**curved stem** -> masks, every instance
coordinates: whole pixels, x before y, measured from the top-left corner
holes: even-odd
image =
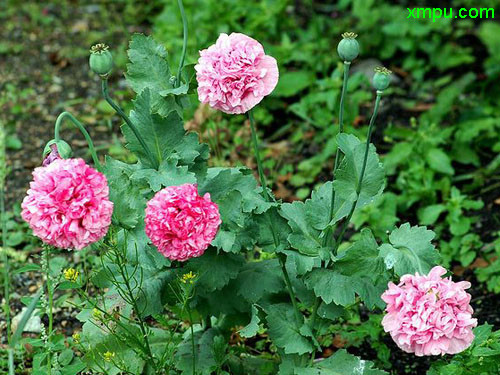
[[[182,52],[179,64],[178,73],[177,71],[176,85],[178,86],[180,85],[181,77],[182,70],[184,66],[186,53],[187,49],[188,35],[188,25],[186,16],[182,0],[178,0],[178,3],[182,19],[183,25],[183,45]]]
[[[67,119],[71,121],[81,132],[84,136],[86,140],[94,163],[99,171],[101,171],[102,167],[97,156],[95,148],[91,138],[89,134],[85,128],[82,123],[81,123],[69,112],[65,111],[60,114],[56,120],[54,132],[55,136],[54,137],[56,141],[60,141],[60,129],[64,120]]]
[[[357,196],[355,202],[354,202],[348,215],[344,222],[340,233],[335,244],[334,252],[335,254],[337,250],[341,243],[346,230],[356,208],[357,204],[359,200],[359,195],[362,188],[362,184],[366,167],[369,149],[373,128],[378,111],[379,104],[381,96],[381,92],[377,91],[376,99],[372,116],[370,120],[365,150],[363,162],[362,167],[358,181],[356,191]]]
[[[264,194],[267,201],[271,202],[272,200],[267,188],[267,184],[262,165],[262,162],[260,156],[258,139],[257,135],[252,111],[250,110],[248,114],[251,130],[252,141],[259,175]],[[293,307],[295,317],[297,321],[298,328],[300,328],[301,322],[301,316],[297,301],[286,266],[284,254],[279,253],[278,257],[286,285]],[[278,247],[279,241],[273,222],[270,219],[270,228],[272,233],[275,246]]]
[[[148,158],[153,165],[154,169],[158,169],[159,165],[158,161],[153,155],[153,154],[147,145],[144,139],[140,133],[137,128],[130,119],[120,107],[120,106],[115,103],[110,96],[108,90],[108,83],[107,78],[103,77],[102,80],[102,94],[105,99],[130,128],[146,153]]]

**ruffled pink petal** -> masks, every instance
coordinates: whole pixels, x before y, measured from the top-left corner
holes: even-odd
[[[230,114],[239,114],[247,112],[261,101],[265,96],[270,94],[276,86],[279,76],[277,64],[275,59],[266,55],[262,46],[259,42],[241,33],[233,33],[229,35],[221,33],[215,44],[204,50],[200,51],[200,57],[195,67],[198,84],[198,94],[200,102],[207,103],[214,108]]]
[[[418,356],[453,354],[459,353],[469,347],[474,339],[473,328],[477,326],[477,320],[472,317],[473,308],[469,305],[471,297],[465,290],[470,287],[470,283],[466,282],[455,283],[449,278],[442,278],[446,273],[445,268],[437,266],[433,268],[428,275],[406,275],[402,276],[398,285],[389,282],[388,288],[381,298],[387,303],[386,312],[382,322],[385,331],[390,333],[396,344],[404,351],[414,353]]]
[[[207,192],[203,197],[199,196],[196,184],[185,184],[180,186],[171,186],[160,191],[147,203],[145,222],[146,226],[145,230],[147,235],[160,252],[166,257],[173,260],[184,261],[194,257],[201,256],[215,237],[221,222],[218,206],[210,200],[210,196]]]
[[[22,217],[30,225],[34,235],[40,238],[43,242],[59,248],[81,249],[99,240],[106,235],[110,224],[113,210],[113,204],[109,199],[109,192],[106,177],[86,164],[82,159],[66,159],[54,158],[46,166],[37,168],[33,172],[33,180],[22,204]]]

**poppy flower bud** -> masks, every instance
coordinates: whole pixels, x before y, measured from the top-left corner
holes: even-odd
[[[91,47],[90,52],[89,65],[92,71],[97,74],[104,76],[108,75],[111,71],[113,66],[113,59],[108,46],[104,44],[100,43],[95,45]]]
[[[43,153],[44,160],[42,165],[45,166],[57,159],[69,159],[72,155],[72,150],[69,144],[62,140],[57,141],[54,139],[49,141],[45,147]]]
[[[357,37],[357,34],[351,32],[347,32],[342,34],[343,39],[339,43],[337,49],[338,53],[340,57],[344,62],[349,63],[357,57],[359,53],[359,44],[355,38]]]
[[[392,71],[389,70],[383,67],[379,67],[375,68],[375,73],[373,77],[373,84],[374,88],[378,91],[382,91],[386,89],[389,85],[390,84]]]

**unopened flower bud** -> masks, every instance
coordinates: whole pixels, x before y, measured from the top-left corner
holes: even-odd
[[[68,143],[62,140],[57,141],[54,139],[47,143],[44,149],[43,154],[44,159],[43,162],[43,166],[46,166],[58,159],[67,159],[72,156],[72,152],[71,148]]]
[[[355,38],[357,37],[357,34],[351,32],[347,32],[342,34],[343,39],[339,43],[337,49],[339,55],[341,59],[345,62],[349,63],[357,57],[359,53],[359,44]]]
[[[375,73],[373,77],[373,84],[374,88],[378,91],[382,91],[386,89],[389,85],[391,80],[391,76],[392,72],[389,70],[383,67],[378,67],[376,68],[375,69]]]
[[[104,44],[100,43],[95,45],[91,47],[90,52],[89,65],[92,71],[97,74],[104,76],[108,75],[111,71],[113,66],[113,59],[108,46]]]

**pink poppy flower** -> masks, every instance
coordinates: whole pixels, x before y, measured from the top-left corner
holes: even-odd
[[[22,217],[30,226],[35,236],[39,237],[43,242],[59,248],[74,249],[81,249],[97,241],[105,236],[110,225],[113,209],[113,204],[109,199],[109,190],[106,177],[101,173],[90,167],[81,159],[56,159],[46,166],[36,168],[33,172],[33,180],[30,184],[30,188],[22,203]]]
[[[390,333],[396,344],[404,351],[414,353],[418,356],[453,354],[461,352],[470,346],[474,338],[472,330],[477,324],[477,320],[472,317],[473,310],[470,304],[471,295],[464,291],[471,286],[469,282],[454,282],[449,278],[441,278],[447,271],[442,267],[436,266],[426,275],[406,275],[402,276],[399,284],[389,283],[389,289],[383,293],[382,298],[387,304],[386,309],[387,313],[382,322],[385,331]]]
[[[180,186],[170,186],[159,191],[147,204],[145,221],[146,225],[146,233],[152,242],[165,257],[174,260],[184,261],[191,258],[201,256],[215,237],[221,222],[217,204],[210,200],[210,194],[206,193],[202,198],[198,193],[197,186],[193,184],[185,184]]]
[[[239,114],[247,112],[273,91],[278,81],[279,73],[276,60],[272,57],[265,54],[263,47],[259,42],[241,33],[233,33],[229,35],[221,33],[215,44],[200,52],[200,57],[195,67],[198,84],[198,94],[200,102],[207,103],[214,108],[230,114]]]

